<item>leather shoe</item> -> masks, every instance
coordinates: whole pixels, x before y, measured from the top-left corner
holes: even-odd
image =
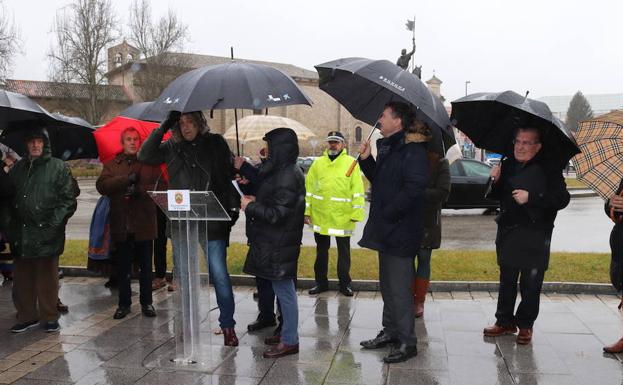
[[[273,318],[272,320],[270,319],[267,320],[258,318],[257,320],[249,324],[248,324],[247,328],[249,332],[251,332],[261,330],[265,328],[275,326],[277,321]]]
[[[374,339],[366,340],[359,343],[365,349],[376,349],[384,347],[389,344],[398,342],[399,340],[396,338],[391,337],[382,330],[378,334]]]
[[[224,338],[224,345],[227,346],[238,346],[239,342],[234,328],[223,328],[222,330]]]
[[[619,353],[623,352],[623,338],[621,338],[615,343],[611,345],[603,347],[604,352],[609,353]]]
[[[483,331],[483,334],[488,337],[495,337],[504,335],[509,334],[513,334],[517,332],[517,328],[515,325],[507,326],[503,326],[497,324],[497,323],[492,326],[486,327],[485,327]]]
[[[397,363],[405,361],[412,357],[417,356],[417,347],[414,345],[410,346],[403,343],[400,347],[394,350],[387,356],[382,359],[386,363]]]
[[[524,345],[528,345],[531,341],[533,332],[532,328],[520,328],[516,340],[517,344]]]
[[[122,319],[126,317],[131,312],[130,307],[118,307],[113,316],[114,319]]]
[[[263,356],[265,358],[277,358],[293,354],[297,354],[299,351],[299,344],[292,345],[288,345],[281,342],[276,345],[271,347],[264,351]]]
[[[328,287],[319,285],[315,286],[308,291],[309,294],[312,295],[320,294],[320,293],[328,291]]]
[[[355,294],[349,284],[345,286],[341,286],[339,290],[344,296],[351,297]]]
[[[264,339],[264,343],[267,345],[271,345],[271,346],[280,344],[281,338],[280,334],[274,334],[273,336],[267,337]]]
[[[147,317],[156,317],[156,312],[153,306],[154,305],[148,304],[150,305],[142,305],[141,310],[143,315]]]

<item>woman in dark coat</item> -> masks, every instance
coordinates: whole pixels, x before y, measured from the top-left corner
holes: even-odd
[[[110,225],[111,239],[117,251],[117,269],[119,276],[119,304],[113,318],[120,319],[130,313],[131,299],[130,281],[132,261],[135,257],[138,261],[140,270],[140,300],[143,315],[153,318],[156,314],[152,304],[152,293],[151,284],[153,240],[156,236],[157,229],[155,204],[146,191],[153,190],[160,174],[160,169],[156,166],[141,163],[137,159],[137,155],[140,145],[140,137],[138,131],[133,128],[128,128],[122,132],[121,136],[123,151],[113,159],[104,164],[103,170],[96,183],[97,191],[110,198]]]
[[[432,250],[440,248],[441,238],[441,209],[443,204],[449,196],[451,183],[448,160],[442,157],[436,152],[428,148],[429,181],[425,191],[424,226],[424,233],[420,248],[416,255],[417,265],[415,278],[412,286],[415,308],[415,318],[423,317],[424,305],[430,281]],[[423,122],[416,120],[405,136],[405,143],[429,143],[432,138],[429,127]]]
[[[264,358],[274,358],[298,353],[298,307],[294,282],[296,275],[304,221],[305,199],[304,177],[296,162],[299,153],[297,136],[294,131],[288,128],[278,128],[267,133],[264,139],[267,143],[268,159],[261,168],[256,192],[256,196],[246,196],[242,199],[241,208],[245,210],[247,221],[247,234],[250,246],[244,268],[244,272],[270,281],[281,306],[283,321],[280,340],[278,344],[264,351]]]
[[[615,223],[611,232],[610,239],[611,255],[612,253],[610,269],[611,282],[615,289],[620,293],[623,289],[623,197],[620,195],[623,190],[623,180],[622,180],[614,196],[609,199],[605,204],[605,209],[606,213]],[[603,350],[608,353],[623,353],[623,337],[611,345],[603,347]],[[623,302],[623,298],[618,308],[621,309]]]

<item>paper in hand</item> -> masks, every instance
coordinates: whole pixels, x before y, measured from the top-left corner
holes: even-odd
[[[238,184],[236,180],[231,180],[232,183],[236,190],[240,195],[242,198],[244,195]]]

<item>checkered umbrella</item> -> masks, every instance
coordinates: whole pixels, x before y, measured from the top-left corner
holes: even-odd
[[[577,178],[586,184],[603,198],[608,199],[614,195],[623,177],[623,110],[618,110],[581,123],[575,138],[582,152],[573,158],[577,174]]]

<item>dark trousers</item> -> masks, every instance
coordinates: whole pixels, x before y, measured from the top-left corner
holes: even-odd
[[[164,278],[166,274],[167,267],[166,256],[167,238],[166,233],[166,227],[167,219],[165,215],[162,210],[157,209],[157,238],[153,242],[153,252],[155,272],[155,278]]]
[[[328,265],[330,242],[330,236],[317,233],[314,233],[314,236],[316,244],[316,258],[314,267],[316,285],[327,287],[328,285]],[[351,261],[350,254],[350,237],[335,237],[337,245],[338,255],[337,270],[340,287],[348,286],[351,282],[351,278],[349,274]]]
[[[414,327],[415,319],[413,305],[413,298],[411,286],[415,275],[414,270],[414,257],[397,256],[381,252],[379,252],[379,273],[380,289],[384,304],[382,321],[384,332],[389,335],[400,340],[401,343],[413,346],[417,343]]]
[[[38,320],[43,322],[54,321],[58,320],[59,316],[57,308],[58,294],[59,285],[58,278],[58,257],[51,258],[34,258],[30,259],[18,258],[14,260],[15,268],[14,273],[13,294],[13,298],[17,313],[17,318],[20,323]]]
[[[259,312],[258,319],[265,320],[274,320],[275,316],[274,305],[276,297],[272,285],[272,281],[262,278],[256,276],[256,285],[258,292],[258,308]],[[280,328],[282,321],[280,302],[277,299],[277,305],[279,313],[278,320]]]
[[[131,289],[130,284],[133,260],[136,259],[139,267],[140,305],[152,305],[151,275],[152,271],[152,251],[153,241],[135,241],[133,235],[128,235],[126,241],[116,243],[117,253],[117,262],[119,286],[119,307],[129,307],[131,304]]]
[[[496,315],[497,324],[503,326],[517,325],[520,328],[532,328],[539,312],[540,298],[540,294],[544,278],[545,271],[540,269],[522,269],[500,266],[500,282]],[[515,306],[517,295],[517,283],[519,277],[519,287],[521,294],[521,301],[515,313]]]

